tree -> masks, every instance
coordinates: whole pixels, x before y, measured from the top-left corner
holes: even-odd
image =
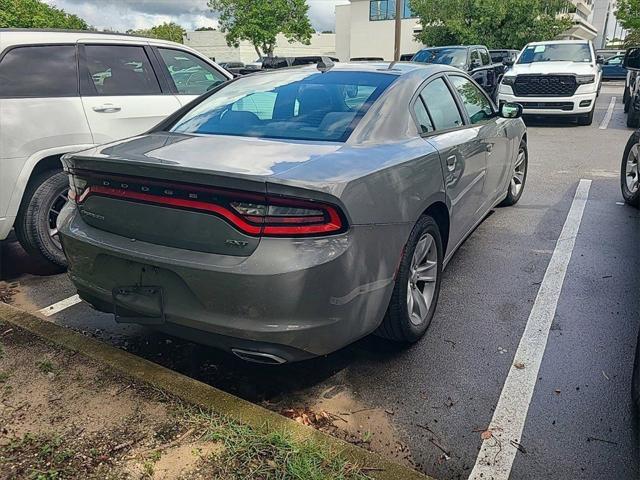
[[[640,0],[618,0],[616,16],[622,27],[628,31],[628,33],[625,39],[625,46],[637,46],[640,42]]]
[[[183,43],[183,37],[186,33],[186,30],[182,27],[174,22],[166,23],[149,28],[151,29],[128,30],[127,33],[147,37],[171,41],[179,43]]]
[[[209,0],[208,4],[211,9],[219,14],[220,30],[226,33],[227,45],[238,47],[240,41],[246,40],[251,42],[259,56],[267,55],[272,56],[275,47],[277,35],[281,32],[291,42],[298,41],[308,45],[314,32],[308,17],[308,6],[305,0]]]
[[[195,31],[213,31],[217,30],[213,27],[209,26],[202,26],[197,28],[196,27]]]
[[[79,17],[68,13],[63,10],[48,5],[38,0],[0,0],[0,28],[50,28],[83,30],[88,29],[87,23]]]
[[[426,45],[437,46],[456,44],[482,44],[494,48],[503,48],[520,49],[529,42],[552,39],[572,26],[572,21],[568,14],[576,8],[566,0],[411,0],[411,10],[419,17],[423,27],[420,33],[416,34],[416,40],[421,41]]]

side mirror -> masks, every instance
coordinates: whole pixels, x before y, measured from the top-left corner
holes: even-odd
[[[605,58],[599,55],[598,55],[596,59],[596,64],[601,65],[603,65],[605,62]]]
[[[506,118],[513,119],[522,117],[523,113],[523,106],[518,103],[513,103],[507,102],[505,103],[501,103],[499,109],[499,114],[502,118]]]
[[[469,66],[469,71],[471,71],[481,67],[481,65],[480,61],[476,60],[472,60]]]
[[[631,70],[640,70],[640,47],[635,47],[628,49],[625,55],[623,65],[626,69]]]

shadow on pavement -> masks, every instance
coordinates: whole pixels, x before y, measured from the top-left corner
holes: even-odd
[[[21,246],[12,233],[6,240],[0,242],[0,281],[5,281],[10,282],[16,280],[25,274],[40,276],[47,276],[61,273],[63,270],[40,261],[28,255]]]

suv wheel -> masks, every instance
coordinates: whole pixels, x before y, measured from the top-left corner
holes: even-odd
[[[621,165],[621,186],[622,194],[626,203],[636,207],[640,207],[640,173],[639,169],[640,149],[640,134],[634,133],[630,138],[626,146]]]
[[[412,230],[405,248],[397,274],[392,297],[384,319],[375,334],[394,341],[406,343],[414,343],[422,337],[428,328],[434,316],[439,296],[443,264],[443,247],[439,227],[432,217],[424,215],[419,220]]]
[[[57,267],[66,267],[67,263],[59,240],[56,225],[57,218],[62,208],[66,204],[69,185],[67,174],[55,170],[44,172],[32,179],[25,192],[15,225],[16,236],[27,253]]]
[[[585,114],[578,116],[578,125],[584,126],[588,126],[592,124],[595,110],[595,106],[588,114]]]
[[[640,125],[640,112],[637,111],[634,105],[634,99],[630,97],[629,102],[629,106],[627,116],[627,127],[634,128],[638,128]]]

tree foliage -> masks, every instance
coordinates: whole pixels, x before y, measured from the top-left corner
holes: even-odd
[[[166,23],[149,28],[151,29],[128,30],[127,33],[146,37],[166,40],[179,43],[183,43],[183,37],[186,33],[186,30],[178,24],[174,22]]]
[[[640,45],[640,0],[618,0],[617,5],[617,11],[616,16],[622,27],[628,31],[628,33],[625,39],[625,46],[635,46]]]
[[[308,17],[308,6],[305,0],[209,0],[208,4],[211,9],[219,14],[220,30],[225,32],[228,46],[238,46],[240,41],[246,40],[251,42],[259,56],[266,55],[272,55],[276,42],[277,34],[282,33],[290,42],[297,41],[308,45],[314,32]]]
[[[0,28],[41,28],[74,29],[81,30],[88,29],[87,23],[79,17],[68,13],[63,10],[48,5],[38,0],[0,0]]]
[[[416,39],[430,46],[436,46],[462,44],[482,44],[492,48],[505,48],[520,49],[529,42],[553,39],[572,25],[572,21],[567,14],[576,8],[566,0],[411,0],[411,10],[421,19],[422,31],[416,35]]]

